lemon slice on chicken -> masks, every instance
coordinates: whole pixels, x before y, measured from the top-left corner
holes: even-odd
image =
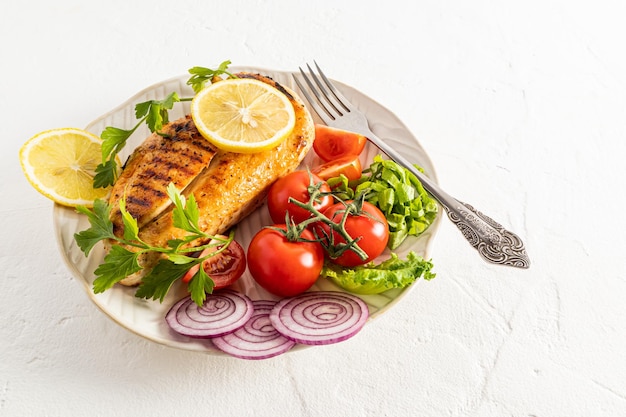
[[[239,78],[223,80],[209,85],[196,94],[191,104],[191,115],[198,130],[208,141],[218,148],[227,151],[243,153],[253,153],[272,149],[286,139],[293,130],[295,125],[295,111],[288,97],[276,88],[270,85],[255,79]]]

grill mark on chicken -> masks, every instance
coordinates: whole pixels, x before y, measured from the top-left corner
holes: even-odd
[[[109,201],[112,207],[111,218],[115,235],[120,236],[123,232],[123,223],[118,201],[125,196],[127,210],[137,221],[140,228],[167,208],[170,203],[166,190],[169,183],[174,183],[179,189],[183,189],[191,183],[195,177],[207,167],[215,154],[215,148],[199,134],[190,117],[186,116],[164,126],[161,132],[152,134],[137,148],[128,159],[123,172],[115,184]]]

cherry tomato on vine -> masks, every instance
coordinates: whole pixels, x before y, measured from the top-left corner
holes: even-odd
[[[308,188],[312,185],[319,184],[320,191],[326,193],[330,193],[330,186],[318,176],[303,170],[298,170],[278,179],[272,186],[268,192],[267,201],[269,211],[273,222],[277,224],[284,224],[287,210],[290,216],[296,223],[300,223],[305,220],[311,217],[312,213],[288,201],[290,197],[303,203],[309,203],[310,197]],[[313,207],[322,212],[334,202],[330,195],[326,195],[314,203]]]
[[[364,148],[367,141],[366,137],[360,134],[335,128],[319,124],[315,124],[315,138],[313,147],[317,155],[326,162],[347,156],[358,156]]]
[[[353,250],[347,250],[338,257],[332,260],[333,262],[343,266],[350,267],[362,265],[371,261],[383,253],[388,242],[389,236],[388,224],[384,215],[377,207],[370,203],[364,201],[361,214],[345,213],[345,205],[342,203],[337,203],[328,208],[323,214],[335,223],[340,223],[345,215],[349,216],[345,219],[345,229],[352,239],[362,238],[356,243],[367,255],[367,259],[361,259]],[[334,243],[345,243],[345,239],[333,230],[333,235]],[[330,234],[330,228],[325,223],[315,227],[322,227],[326,234]]]
[[[263,228],[254,236],[249,245],[247,255],[249,271],[257,283],[266,290],[275,295],[283,297],[293,296],[304,292],[310,288],[318,278],[324,263],[324,250],[318,242],[296,241],[290,241],[285,234],[272,228]],[[314,236],[309,230],[305,229],[300,236],[305,239],[312,240]],[[286,225],[275,225],[274,227],[286,230]]]
[[[330,178],[337,177],[341,174],[345,175],[350,180],[355,180],[360,178],[362,174],[362,167],[358,156],[346,156],[336,160],[330,161],[312,169],[311,171],[322,179],[327,180]]]
[[[204,270],[214,282],[214,290],[224,288],[236,282],[243,274],[246,268],[246,262],[245,253],[241,245],[235,241],[231,241],[228,247],[220,253],[210,257],[202,263]],[[193,266],[183,277],[181,281],[188,283],[199,269],[200,265]],[[210,253],[216,251],[219,247],[211,247],[205,249],[200,253],[199,257],[207,256]]]

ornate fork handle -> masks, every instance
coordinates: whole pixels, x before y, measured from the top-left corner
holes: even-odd
[[[442,204],[449,218],[458,228],[466,239],[479,253],[486,260],[493,263],[517,267],[526,269],[531,265],[522,240],[515,234],[507,230],[501,225],[468,204],[453,200],[457,203],[453,207]]]
[[[485,260],[492,263],[522,268],[529,268],[530,261],[523,243],[519,236],[507,230],[500,224],[468,204],[462,203],[445,192],[435,183],[417,169],[401,155],[370,131],[364,132],[360,128],[361,132],[371,140],[392,159],[406,168],[419,179],[424,187],[442,206],[450,219],[458,228],[466,239],[479,253]]]

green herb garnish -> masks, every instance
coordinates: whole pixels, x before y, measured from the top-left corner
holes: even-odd
[[[228,71],[228,67],[232,62],[228,60],[221,63],[218,68],[214,70],[212,69],[197,66],[190,69],[187,71],[192,75],[187,82],[187,85],[190,85],[197,94],[207,83],[212,83],[216,77],[226,75],[230,78],[235,78],[235,76]]]
[[[227,239],[209,235],[202,232],[198,224],[198,206],[192,194],[187,200],[173,184],[168,184],[167,193],[174,206],[173,213],[173,226],[189,233],[184,238],[169,240],[166,247],[155,247],[145,242],[140,238],[137,222],[126,209],[125,200],[121,199],[119,205],[124,226],[123,237],[118,237],[113,232],[113,225],[110,219],[111,206],[103,200],[95,200],[93,210],[82,206],[77,207],[77,211],[87,216],[91,227],[74,235],[77,244],[86,257],[98,242],[105,240],[112,240],[116,242],[95,271],[96,278],[93,284],[93,293],[102,293],[126,277],[142,270],[139,260],[140,256],[149,252],[157,252],[165,255],[143,278],[135,293],[137,297],[162,301],[174,282],[184,276],[192,267],[225,250],[234,238],[233,230]],[[212,292],[214,284],[203,268],[199,268],[187,286],[192,298],[199,306],[203,304],[207,294]],[[220,246],[218,250],[204,257],[189,256],[206,248]],[[213,239],[218,242],[189,248],[193,241],[209,241]]]

